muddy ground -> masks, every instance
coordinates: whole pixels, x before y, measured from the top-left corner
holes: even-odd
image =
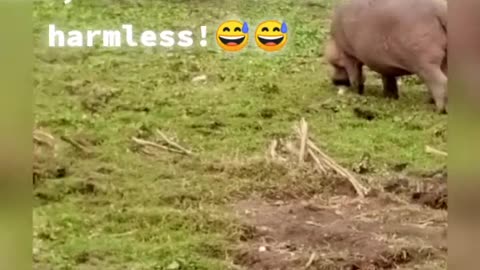
[[[235,212],[245,223],[245,238],[236,258],[237,263],[253,270],[342,269],[446,269],[445,265],[447,250],[447,188],[446,175],[441,174],[436,176],[410,177],[398,177],[386,182],[380,190],[363,199],[356,198],[353,193],[340,195],[322,194],[308,200],[288,200],[268,201],[258,198],[243,200],[234,206]]]

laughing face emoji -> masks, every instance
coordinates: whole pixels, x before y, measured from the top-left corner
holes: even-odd
[[[223,49],[227,51],[238,51],[244,48],[248,43],[248,25],[246,22],[242,23],[239,21],[235,21],[227,21],[221,24],[217,30],[216,35],[216,39],[219,46]]]
[[[259,24],[256,30],[255,35],[255,39],[258,46],[262,49],[270,52],[277,51],[284,47],[287,41],[287,26],[285,22],[282,23],[278,21],[268,20],[270,21],[265,21]]]

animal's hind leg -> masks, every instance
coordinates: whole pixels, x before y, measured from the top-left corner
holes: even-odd
[[[384,96],[388,98],[398,99],[399,97],[397,81],[396,77],[390,76],[382,75],[382,79]]]
[[[358,63],[357,68],[358,72],[359,84],[357,89],[358,93],[358,94],[362,95],[364,94],[365,84],[366,77],[364,73],[363,72],[363,65],[362,63]]]
[[[448,102],[447,89],[447,77],[438,66],[432,66],[423,70],[419,75],[423,80],[427,86],[436,105],[437,112],[442,113],[447,113],[446,107]]]
[[[444,75],[448,77],[448,58],[446,53],[442,61],[441,65],[441,69],[444,74]]]

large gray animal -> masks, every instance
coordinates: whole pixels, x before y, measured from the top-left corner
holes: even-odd
[[[446,114],[447,98],[447,2],[443,0],[350,0],[339,4],[335,10],[332,19],[329,39],[325,48],[325,57],[333,68],[332,83],[337,86],[343,86],[356,88],[359,94],[363,94],[365,78],[362,71],[364,65],[382,76],[384,95],[391,98],[398,99],[397,77],[416,74],[423,80],[430,92],[438,112]]]

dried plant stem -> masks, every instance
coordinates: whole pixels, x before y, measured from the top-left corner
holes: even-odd
[[[148,146],[172,152],[182,154],[184,154],[184,152],[162,145],[152,142],[141,139],[134,137],[132,137],[132,140],[136,143],[143,146]]]
[[[300,126],[299,133],[301,141],[300,141],[299,160],[299,164],[303,164],[303,163],[305,159],[305,154],[306,146],[308,135],[308,127],[307,123],[303,117],[300,122]]]
[[[270,147],[270,156],[272,160],[275,160],[276,158],[276,150],[278,143],[279,142],[275,139],[271,142]]]
[[[316,254],[317,253],[313,252],[310,257],[308,261],[305,266],[305,269],[307,269],[312,265],[316,258]]]
[[[320,162],[316,164],[320,163],[321,164],[320,160],[322,161],[329,167],[342,176],[348,179],[352,185],[355,189],[359,197],[364,198],[368,190],[347,170],[341,166],[337,163],[331,158],[317,147],[307,136],[306,143],[307,147],[313,149],[321,157],[316,159]],[[298,135],[302,138],[305,134],[301,128],[297,126],[295,129]],[[311,157],[315,160],[315,154]],[[301,119],[304,121],[306,120]]]
[[[432,154],[434,154],[444,156],[448,156],[448,153],[440,150],[438,150],[432,147],[427,145],[425,148],[425,152]]]
[[[45,132],[37,130],[36,129],[33,133],[33,139],[35,143],[47,145],[51,147],[55,146],[54,145],[55,138],[51,135]]]
[[[60,135],[60,139],[68,143],[74,147],[75,148],[85,153],[90,153],[91,151],[87,148],[78,142],[66,136],[62,135],[61,137]]]
[[[355,189],[357,193],[361,198],[365,197],[365,193],[369,190],[363,186],[350,172],[341,166],[337,163],[331,158],[317,147],[311,140],[308,140],[307,145],[318,153],[326,164],[338,173],[349,180]]]
[[[168,138],[166,135],[159,130],[157,129],[156,131],[158,135],[160,135],[165,142],[175,148],[184,153],[188,155],[193,155],[193,152],[183,147],[177,143]]]
[[[38,130],[34,130],[33,134],[34,138],[44,137],[48,138],[50,140],[54,140],[54,138],[51,134]]]
[[[323,165],[320,160],[311,149],[308,149],[308,153],[312,158],[314,160],[317,167],[320,171],[321,173],[326,174],[327,172],[326,168]]]

